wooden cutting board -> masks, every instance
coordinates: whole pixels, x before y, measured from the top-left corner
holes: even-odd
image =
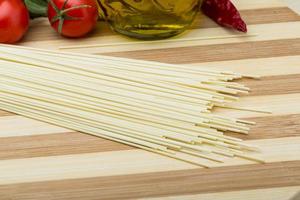
[[[28,34],[21,45],[52,49],[67,48],[71,51],[109,55],[181,64],[192,65],[196,67],[207,66],[218,69],[233,70],[240,73],[262,75],[262,80],[243,80],[242,82],[253,89],[249,96],[244,96],[234,105],[260,108],[272,111],[273,115],[220,109],[216,109],[215,113],[257,121],[249,136],[238,136],[261,148],[267,164],[258,164],[237,159],[230,159],[222,166],[210,169],[205,169],[175,160],[117,143],[94,137],[5,112],[0,110],[0,200],[77,200],[120,199],[170,199],[233,200],[237,199],[250,200],[290,200],[300,189],[300,17],[279,0],[235,0],[236,5],[242,10],[242,14],[249,25],[249,37],[243,37],[238,33],[220,28],[207,18],[199,16],[191,29],[181,36],[171,41],[151,42],[141,42],[115,34],[104,23],[100,23],[98,28],[90,37],[79,40],[59,38],[49,26],[47,20],[35,20]],[[81,45],[91,45],[90,48],[77,48]]]

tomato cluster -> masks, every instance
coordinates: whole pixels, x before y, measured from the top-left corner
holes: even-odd
[[[47,15],[50,23],[53,28],[60,34],[67,37],[81,37],[93,30],[96,25],[98,17],[98,13],[97,6],[95,0],[50,0],[48,4]],[[20,41],[28,30],[30,19],[28,10],[24,4],[23,0],[0,0],[0,43],[14,43]]]

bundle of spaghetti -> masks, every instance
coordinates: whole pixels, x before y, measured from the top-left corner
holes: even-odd
[[[39,49],[18,46],[0,45],[0,109],[12,112],[35,119],[136,147],[180,160],[206,167],[210,167],[223,162],[228,158],[238,157],[259,162],[264,162],[260,159],[252,156],[251,151],[259,151],[256,147],[245,143],[240,139],[225,135],[224,132],[229,131],[248,135],[250,125],[255,124],[249,121],[216,115],[211,111],[215,106],[226,107],[228,103],[238,100],[237,94],[250,92],[248,88],[231,80],[239,79],[247,76],[236,73],[212,70],[208,68],[177,65],[115,57],[74,53]]]

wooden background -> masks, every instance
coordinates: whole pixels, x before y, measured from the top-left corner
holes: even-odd
[[[287,3],[291,9],[295,10],[296,12],[300,13],[300,1],[289,0],[285,0],[286,3],[287,1]]]
[[[258,164],[237,159],[230,159],[221,167],[205,169],[141,150],[33,120],[0,110],[0,200],[77,200],[120,199],[145,199],[150,200],[165,199],[238,200],[291,200],[300,190],[300,17],[279,0],[235,0],[236,5],[242,10],[242,14],[249,25],[249,34],[255,34],[255,37],[237,37],[218,39],[200,39],[210,36],[225,37],[239,34],[219,27],[206,18],[199,16],[190,30],[180,37],[178,41],[155,43],[141,43],[113,33],[104,23],[100,23],[98,29],[88,38],[80,40],[62,39],[51,30],[46,20],[35,20],[22,45],[54,49],[76,45],[89,45],[98,44],[103,46],[73,51],[93,53],[190,65],[197,67],[206,66],[213,68],[230,70],[264,76],[262,80],[243,80],[242,82],[253,89],[252,93],[233,105],[250,106],[273,111],[273,115],[219,109],[215,109],[217,113],[254,121],[258,124],[253,127],[250,135],[241,137],[249,143],[259,145],[268,164]],[[193,41],[179,41],[184,38],[192,39]]]

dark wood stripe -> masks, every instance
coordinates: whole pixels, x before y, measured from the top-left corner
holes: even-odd
[[[13,115],[15,114],[8,112],[1,110],[0,111],[0,117]]]
[[[209,45],[189,47],[185,47],[162,49],[147,50],[122,52],[106,53],[106,55],[114,56],[119,57],[126,57],[130,58],[147,60],[158,61],[168,63],[180,64],[187,63],[194,63],[207,62],[220,61],[235,60],[257,58],[264,58],[284,56],[291,56],[300,54],[300,39],[286,39],[284,40],[277,40],[265,41],[249,42],[237,43],[225,44]]]
[[[287,137],[300,136],[300,114],[295,114],[293,115],[284,115],[265,117],[248,118],[245,120],[253,121],[257,123],[256,125],[252,126],[249,135],[244,135],[232,133],[227,133],[228,135],[240,138],[246,140],[268,139],[277,138]]]
[[[258,24],[279,23],[286,22],[299,21],[300,19],[300,15],[299,15],[290,9],[286,7],[281,7],[277,8],[266,8],[262,9],[242,10],[240,11],[241,15],[248,25]],[[195,20],[192,26],[192,28],[211,28],[218,27],[218,25],[214,22],[205,16],[201,14],[199,14],[199,15]]]
[[[237,81],[245,85],[250,88],[251,88],[251,90],[250,94],[244,95],[242,96],[250,96],[271,95],[287,94],[296,93],[300,93],[300,74],[294,74],[290,75],[270,76],[263,77],[263,78],[259,80],[247,79],[243,79],[239,81]],[[299,62],[299,67],[300,65],[300,60]]]
[[[204,169],[186,170],[167,172],[152,173],[129,175],[101,177],[81,179],[42,182],[6,185],[0,186],[0,197],[4,195],[8,199],[15,199],[38,200],[42,199],[53,200],[78,200],[87,199],[92,200],[107,199],[126,199],[152,197],[172,195],[181,195],[228,191],[245,190],[267,188],[293,186],[300,185],[300,161],[292,161],[288,162],[282,162],[266,164],[226,167],[210,169]]]
[[[24,136],[16,137],[0,138],[0,160],[24,158],[52,156],[74,154],[90,153],[99,152],[116,151],[134,149],[132,147],[111,141],[104,139],[77,132],[70,133],[62,133],[42,135]]]

